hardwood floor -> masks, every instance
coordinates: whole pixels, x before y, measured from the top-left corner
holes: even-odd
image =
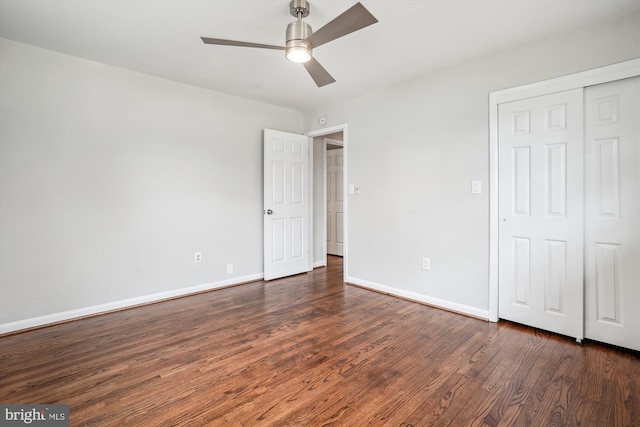
[[[506,322],[494,324],[342,284],[340,258],[331,257],[329,267],[307,274],[270,282],[257,282],[109,314],[0,338],[0,403],[69,403],[72,426],[175,426],[181,425],[374,426],[640,426],[640,355],[592,343],[576,344],[573,340]]]

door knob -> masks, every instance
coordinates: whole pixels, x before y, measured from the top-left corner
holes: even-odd
[[[273,214],[273,210],[269,209],[268,209],[263,212],[268,215],[269,215]]]

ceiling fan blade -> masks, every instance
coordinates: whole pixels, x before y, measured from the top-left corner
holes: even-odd
[[[230,40],[204,37],[201,37],[202,41],[206,44],[222,45],[231,46],[247,47],[260,48],[280,50],[285,50],[285,47],[265,44],[246,42]]]
[[[335,80],[327,71],[316,59],[312,57],[309,61],[302,63],[318,87],[321,87],[331,83],[335,82]]]
[[[335,18],[310,36],[305,40],[314,48],[343,36],[373,24],[379,21],[359,2]]]

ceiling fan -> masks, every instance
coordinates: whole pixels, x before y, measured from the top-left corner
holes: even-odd
[[[308,0],[292,0],[290,4],[290,13],[297,19],[287,26],[285,46],[281,46],[205,37],[200,37],[205,44],[260,48],[280,50],[284,50],[286,56],[290,61],[302,63],[318,87],[321,87],[336,81],[312,55],[312,49],[336,39],[378,22],[376,18],[359,2],[338,16],[314,33],[309,25],[301,20],[310,14],[310,6]]]

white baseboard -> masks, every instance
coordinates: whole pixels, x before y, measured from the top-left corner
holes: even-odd
[[[61,312],[46,315],[12,322],[3,324],[0,324],[0,334],[4,334],[46,325],[75,319],[144,304],[146,304],[197,293],[263,279],[264,274],[258,274],[241,277],[179,289],[117,301]]]
[[[346,278],[346,282],[359,286],[387,294],[424,303],[428,305],[452,311],[487,320],[489,319],[489,311],[449,301],[391,287],[349,276]]]
[[[263,274],[258,274],[241,277],[169,291],[123,300],[102,304],[21,320],[0,325],[0,334],[4,334],[47,325],[126,308],[160,301],[239,284],[263,279]],[[484,319],[489,319],[489,311],[465,305],[387,286],[349,276],[345,280],[350,283],[384,293],[420,302],[437,307]]]

